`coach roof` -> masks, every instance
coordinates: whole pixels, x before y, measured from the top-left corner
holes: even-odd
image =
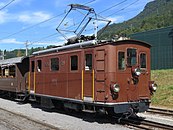
[[[0,66],[5,65],[12,65],[17,63],[21,63],[22,61],[25,57],[16,57],[14,58],[7,59],[3,60],[0,60]]]

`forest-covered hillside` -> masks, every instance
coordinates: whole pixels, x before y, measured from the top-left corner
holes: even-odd
[[[135,17],[127,21],[121,22],[123,23],[114,24],[110,25],[104,33],[102,34],[101,39],[109,39],[113,38],[114,35],[128,35],[133,33],[145,31],[158,28],[165,27],[172,25],[173,25],[173,0],[155,0],[151,2],[150,2],[145,6],[144,10]]]

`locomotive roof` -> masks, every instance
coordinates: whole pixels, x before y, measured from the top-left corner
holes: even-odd
[[[148,47],[149,47],[150,49],[151,45],[145,42],[137,40],[129,39],[125,40],[111,41],[113,40],[107,41],[102,41],[92,40],[79,43],[72,44],[64,46],[54,48],[38,51],[33,53],[33,55],[37,55],[45,53],[56,52],[63,50],[78,48],[89,47],[95,47],[97,46],[110,44],[113,45],[128,44],[136,44]]]
[[[25,57],[16,57],[14,58],[7,59],[3,60],[0,60],[0,66],[7,65],[13,65],[17,63],[21,63],[22,61]]]
[[[79,48],[88,46],[96,44],[96,40],[89,40],[91,41],[87,41],[79,43],[72,44],[60,47],[48,49],[40,51],[34,52],[33,55],[38,55],[44,53],[55,52],[59,52],[57,51],[68,49],[75,48]]]
[[[118,44],[122,44],[127,43],[136,44],[148,47],[150,48],[152,46],[146,42],[138,40],[132,39],[128,39],[126,40],[119,40],[114,43]]]

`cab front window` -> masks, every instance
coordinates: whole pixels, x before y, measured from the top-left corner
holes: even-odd
[[[120,70],[124,70],[125,68],[125,52],[118,52],[118,69]]]
[[[136,49],[130,48],[128,48],[127,51],[127,65],[129,66],[133,66],[137,64],[137,54]]]

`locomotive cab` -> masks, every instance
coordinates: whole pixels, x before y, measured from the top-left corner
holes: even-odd
[[[116,44],[114,49],[116,50],[114,55],[116,55],[115,59],[117,60],[113,62],[110,58],[108,63],[114,63],[114,67],[116,67],[116,69],[114,70],[112,65],[110,65],[113,71],[115,71],[115,75],[114,77],[110,78],[110,88],[111,98],[110,102],[114,102],[116,103],[121,102],[121,106],[120,104],[114,107],[114,112],[117,113],[123,113],[129,111],[131,111],[131,109],[136,112],[142,112],[146,111],[149,107],[150,101],[151,96],[156,89],[156,85],[154,81],[150,81],[150,47],[152,47],[148,44],[143,42],[132,40],[126,40],[122,41],[118,41]]]

